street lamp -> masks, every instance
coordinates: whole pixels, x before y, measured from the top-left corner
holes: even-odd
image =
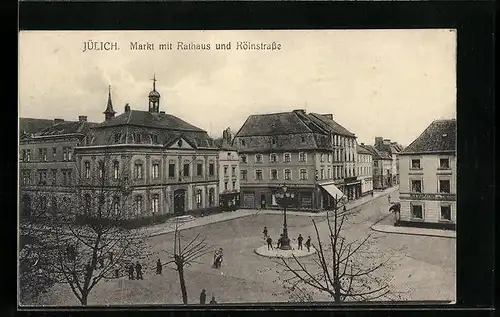
[[[287,225],[286,210],[287,205],[294,199],[295,195],[295,194],[287,191],[287,187],[283,185],[282,190],[282,192],[276,194],[276,198],[280,199],[282,205],[284,209],[284,213],[283,232],[281,239],[280,248],[282,250],[290,250],[291,248],[290,244],[290,240],[288,237]]]

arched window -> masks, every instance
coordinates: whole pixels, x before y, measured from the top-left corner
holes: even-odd
[[[202,204],[202,191],[203,190],[200,189],[196,190],[196,198],[197,208],[201,208]]]
[[[134,165],[134,171],[135,179],[142,179],[143,177],[143,165],[141,161],[136,161]]]
[[[88,179],[90,178],[90,163],[91,162],[87,161],[85,163],[85,178]]]
[[[113,166],[113,175],[114,179],[118,179],[119,177],[119,163],[118,161],[114,161]]]
[[[159,209],[159,196],[158,194],[154,194],[152,197],[152,213],[158,213]]]
[[[135,214],[138,216],[142,214],[143,208],[143,197],[139,195],[138,194],[135,198],[135,205],[134,203]]]
[[[120,197],[116,196],[114,197],[113,198],[113,203],[112,208],[114,215],[118,215],[120,210]]]
[[[98,173],[99,179],[102,179],[104,176],[104,165],[103,161],[98,161]]]
[[[142,137],[140,133],[137,133],[135,136],[135,142],[138,143],[142,143]]]

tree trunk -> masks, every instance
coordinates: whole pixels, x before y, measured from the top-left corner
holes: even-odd
[[[82,306],[87,306],[88,298],[88,293],[82,293],[81,299],[80,301]]]
[[[179,281],[180,283],[181,290],[183,302],[184,304],[188,304],[188,300],[186,286],[184,276],[183,268],[182,266],[178,266]]]

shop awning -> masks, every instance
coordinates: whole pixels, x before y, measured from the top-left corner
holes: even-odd
[[[330,184],[326,185],[319,185],[328,192],[332,197],[336,199],[340,199],[344,196],[343,192],[339,189],[333,184]]]

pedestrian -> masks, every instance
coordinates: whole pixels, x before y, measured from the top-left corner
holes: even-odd
[[[219,254],[219,250],[216,250],[214,253],[213,266],[211,267],[216,268],[217,268],[217,261]]]
[[[310,236],[308,236],[308,239],[307,239],[305,244],[308,252],[310,252],[311,240]]]
[[[280,238],[278,238],[277,243],[277,248],[279,249],[281,245],[283,236],[283,234],[280,234]]]
[[[217,304],[217,301],[215,300],[215,296],[212,296],[212,298],[210,302],[210,304]]]
[[[156,274],[162,274],[162,264],[160,259],[157,260]]]
[[[132,263],[131,262],[128,268],[128,276],[130,280],[134,280],[134,267]]]
[[[268,230],[266,226],[265,226],[263,231],[264,237],[265,240],[268,236]]]
[[[347,210],[345,204],[343,207],[343,212],[346,212]]]
[[[136,263],[135,270],[136,268],[136,276],[139,281],[139,279],[143,280],[142,269],[142,267],[138,260]]]
[[[266,241],[267,243],[268,250],[272,250],[273,249],[272,244],[272,238],[270,237],[268,237]]]
[[[216,268],[220,269],[223,258],[223,250],[221,247],[219,250],[218,256],[216,260]]]
[[[297,239],[298,241],[298,250],[303,250],[303,244],[302,246],[303,238],[300,233]]]
[[[372,190],[371,195],[373,198],[374,196],[374,192]]]
[[[204,289],[202,289],[200,296],[200,304],[205,304],[206,302],[206,290]]]
[[[391,200],[391,196],[389,193],[388,197],[388,201],[390,204]]]

